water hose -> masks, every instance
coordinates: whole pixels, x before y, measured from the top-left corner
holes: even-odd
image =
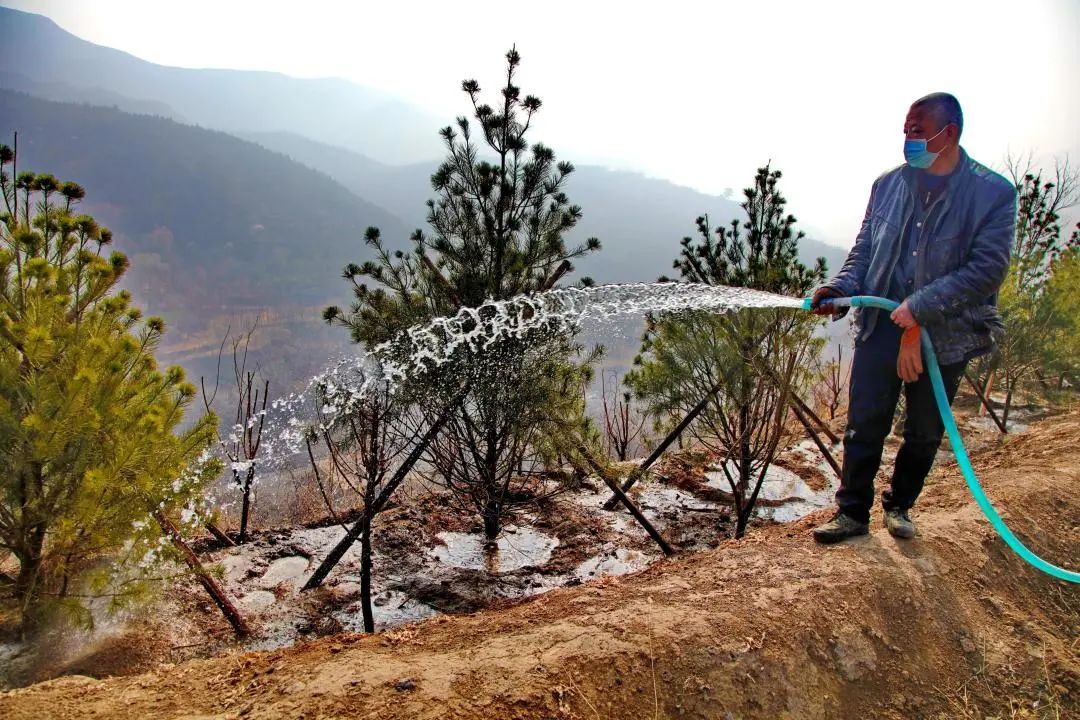
[[[1056,578],[1080,584],[1080,573],[1064,569],[1044,560],[1032,552],[1015,536],[989,501],[975,474],[951,409],[934,348],[926,330],[922,329],[920,334],[924,360],[931,382],[937,406],[957,462],[968,487],[980,508],[998,534],[1014,552],[1030,565],[1043,572]],[[822,306],[875,308],[891,312],[900,304],[888,299],[872,296],[854,296],[847,298],[829,298],[821,302]],[[811,310],[811,299],[803,300],[803,310]]]

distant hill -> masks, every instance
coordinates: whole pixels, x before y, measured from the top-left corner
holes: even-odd
[[[0,86],[34,92],[28,84],[61,84],[97,95],[98,99],[50,93],[52,99],[87,101],[111,106],[116,95],[160,104],[187,121],[222,130],[263,131],[287,130],[369,154],[388,162],[407,162],[437,157],[441,154],[437,132],[440,123],[418,108],[386,94],[339,79],[299,79],[272,72],[176,68],[153,64],[117,50],[96,45],[68,33],[46,17],[0,7],[0,68],[22,76],[16,80],[0,77]]]
[[[737,203],[633,172],[614,171],[594,166],[580,166],[567,182],[567,195],[583,209],[583,218],[569,239],[581,241],[593,235],[602,239],[602,251],[579,262],[579,272],[602,282],[652,281],[660,274],[672,274],[671,268],[683,236],[696,234],[695,217],[707,212],[715,226],[743,214]],[[436,163],[388,166],[366,156],[290,133],[246,133],[242,136],[321,171],[405,221],[410,228],[425,226],[426,200],[434,195],[429,181]],[[840,266],[847,252],[833,245],[807,238],[801,242],[800,255],[804,262],[813,262],[819,256],[825,257],[831,270]]]
[[[111,107],[127,112],[137,114],[155,115],[183,122],[187,119],[164,103],[127,97],[118,93],[99,88],[78,86],[62,81],[36,81],[21,73],[4,70],[0,70],[0,88],[22,92],[44,99],[65,102]]]
[[[39,96],[108,105],[135,112],[149,112],[228,131],[285,154],[332,177],[351,191],[402,219],[409,229],[425,225],[425,202],[431,194],[429,176],[444,153],[438,130],[453,118],[436,118],[381,93],[339,79],[298,79],[267,72],[181,69],[156,65],[116,50],[95,45],[68,33],[43,16],[0,8],[0,67],[18,69],[0,72],[0,86],[13,86]],[[638,174],[582,165],[568,183],[567,193],[585,214],[571,241],[598,236],[605,250],[580,262],[579,271],[603,282],[651,280],[670,271],[682,237],[695,232],[694,218],[707,212],[715,223],[726,222],[742,212],[734,202]],[[801,259],[810,262],[822,255],[834,269],[846,254],[835,246],[809,239],[802,242]],[[385,238],[394,238],[388,228],[383,228]]]
[[[41,16],[0,8],[0,86],[61,103],[0,92],[0,142],[20,130],[20,165],[83,183],[88,191],[87,209],[117,231],[117,244],[133,258],[129,283],[146,311],[164,313],[172,325],[165,350],[188,365],[215,355],[225,329],[260,314],[263,342],[274,345],[271,357],[291,375],[309,370],[326,347],[341,348],[343,333],[318,324],[318,309],[327,302],[346,303],[350,294],[339,273],[345,262],[363,260],[362,229],[377,225],[390,245],[404,246],[412,229],[426,225],[425,201],[433,195],[429,178],[443,152],[437,130],[452,118],[436,118],[386,95],[345,81],[295,79],[277,73],[163,67],[80,39]],[[571,244],[596,235],[604,249],[580,261],[575,278],[588,274],[598,282],[650,281],[671,271],[682,237],[695,233],[694,218],[706,212],[717,225],[742,214],[736,202],[635,173],[581,165],[567,183],[567,192],[584,217],[568,239]],[[835,271],[846,251],[814,239],[802,241],[799,255],[808,264],[821,255]],[[628,319],[620,340],[606,339],[609,345],[635,346],[638,328]]]
[[[167,334],[168,349],[183,348],[187,358],[217,348],[229,316],[264,313],[264,322],[299,322],[300,317],[323,333],[316,309],[348,296],[339,272],[345,263],[364,258],[363,229],[370,224],[386,228],[388,239],[406,238],[406,227],[389,213],[360,198],[324,174],[257,145],[220,132],[180,124],[167,119],[128,114],[112,109],[47,101],[0,90],[0,142],[11,143],[12,131],[19,131],[19,167],[79,182],[88,192],[82,207],[116,232],[115,244],[133,260],[127,283],[146,312],[163,313],[174,329]]]

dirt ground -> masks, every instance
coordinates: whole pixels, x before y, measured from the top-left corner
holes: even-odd
[[[553,590],[525,601],[459,616],[441,616],[374,636],[338,635],[267,653],[239,653],[163,667],[142,675],[102,680],[71,676],[0,695],[0,717],[7,718],[488,718],[989,718],[1063,718],[1080,716],[1080,588],[1038,573],[1013,555],[981,516],[955,468],[946,463],[934,470],[915,514],[920,537],[904,543],[887,536],[877,513],[871,536],[834,547],[815,546],[807,531],[829,513],[822,510],[798,522],[755,529],[747,538],[659,563],[639,573]],[[1071,569],[1080,563],[1080,412],[1042,421],[1024,434],[977,453],[973,461],[989,494],[1015,532],[1039,554]]]

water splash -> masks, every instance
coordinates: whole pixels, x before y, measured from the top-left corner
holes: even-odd
[[[677,282],[613,284],[584,288],[563,288],[491,302],[412,327],[367,352],[344,358],[309,380],[305,390],[274,401],[264,434],[266,445],[260,463],[264,469],[279,467],[304,449],[304,437],[309,428],[327,429],[338,419],[349,416],[362,402],[384,393],[392,393],[407,379],[421,377],[466,354],[479,356],[509,340],[527,341],[579,331],[583,323],[608,321],[618,317],[702,311],[720,313],[746,308],[802,308],[802,300],[752,289]]]

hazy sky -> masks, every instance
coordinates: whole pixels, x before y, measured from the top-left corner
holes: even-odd
[[[459,81],[474,76],[489,91],[499,83],[504,52],[515,42],[523,58],[518,84],[545,101],[533,137],[553,147],[562,158],[637,170],[711,193],[748,185],[756,167],[769,160],[784,172],[789,208],[819,238],[848,246],[860,222],[873,177],[902,161],[902,122],[911,100],[935,90],[953,91],[964,107],[966,124],[962,145],[979,161],[998,167],[1008,149],[1049,157],[1067,152],[1080,161],[1080,3],[1076,0],[987,0],[898,3],[835,0],[756,2],[561,2],[342,2],[86,0],[3,0],[6,5],[44,14],[77,36],[165,65],[273,70],[301,77],[337,76],[386,91],[449,119],[467,111]]]

